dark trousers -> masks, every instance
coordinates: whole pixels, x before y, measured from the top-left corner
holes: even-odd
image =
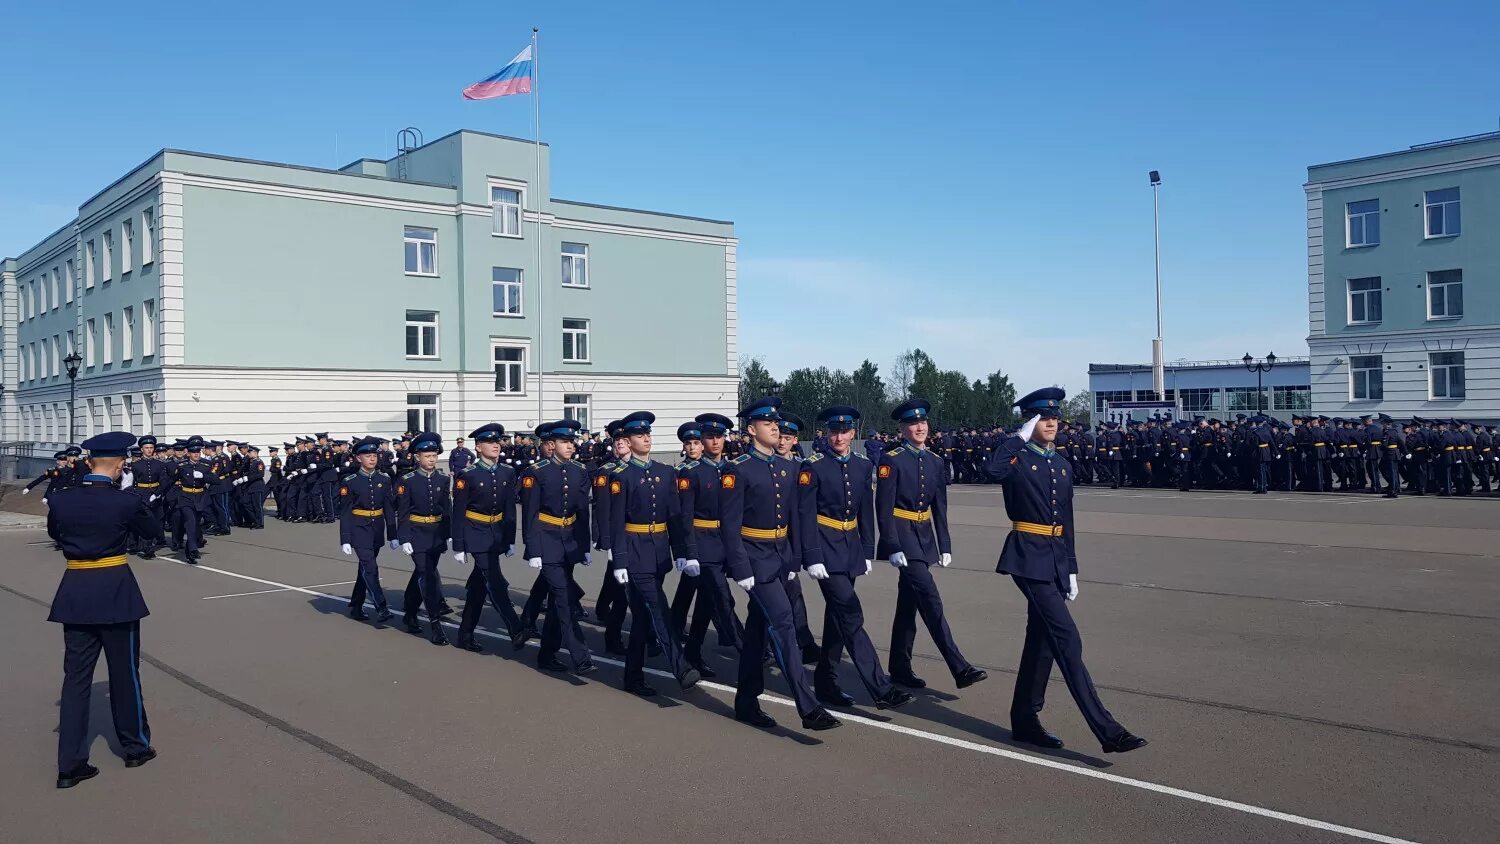
[[[555,655],[560,647],[568,648],[575,670],[590,661],[590,655],[581,626],[581,613],[577,604],[579,589],[572,576],[570,565],[544,563],[538,579],[546,586],[548,600],[547,617],[542,630],[539,659],[544,660]]]
[[[710,621],[716,627],[719,645],[739,649],[742,645],[744,628],[735,612],[735,605],[722,563],[701,562],[700,576],[694,578],[684,577],[685,581],[696,581],[695,591],[696,599],[684,650],[686,658],[694,664],[702,663],[702,648]],[[681,626],[675,615],[677,608],[674,601],[674,629]]]
[[[202,543],[200,534],[199,511],[196,500],[187,498],[188,493],[182,493],[183,497],[175,504],[172,537],[172,545],[180,548],[187,557],[196,558]]]
[[[648,644],[653,635],[664,651],[672,674],[680,678],[688,667],[683,655],[680,642],[670,625],[668,603],[659,578],[655,574],[632,573],[626,587],[632,618],[632,627],[628,645],[623,679],[627,685],[644,681],[644,666]]]
[[[358,560],[358,577],[353,586],[349,607],[352,610],[362,609],[367,593],[378,613],[388,610],[387,600],[380,582],[377,560],[380,547],[367,548],[355,546],[354,550]]]
[[[214,527],[221,532],[228,533],[231,527],[230,516],[230,493],[226,492],[210,493],[211,514]]]
[[[838,665],[843,651],[847,647],[858,674],[872,698],[879,698],[891,691],[891,682],[880,666],[878,654],[864,627],[864,618],[861,604],[855,589],[855,576],[849,573],[831,573],[829,577],[817,582],[825,600],[825,614],[823,630],[823,650],[815,672],[815,687],[824,689],[837,688]]]
[[[301,485],[294,480],[286,482],[280,489],[281,497],[278,501],[278,516],[284,520],[291,521],[298,520],[303,517],[302,508],[302,497]]]
[[[1270,464],[1265,462],[1260,462],[1256,464],[1256,484],[1255,488],[1256,492],[1262,493],[1266,493],[1269,484]]]
[[[616,581],[609,571],[607,571],[596,599],[596,616],[602,622],[610,617],[616,604],[623,603],[625,599],[623,587]]]
[[[521,624],[509,594],[509,585],[500,568],[498,552],[492,552],[473,554],[475,563],[466,583],[465,604],[461,618],[459,633],[459,641],[471,639],[483,609],[486,597],[501,617],[509,634],[514,638],[520,632]]]
[[[1028,603],[1027,627],[1011,709],[1011,718],[1014,729],[1034,725],[1044,705],[1046,687],[1055,661],[1069,690],[1093,733],[1102,743],[1117,738],[1126,731],[1102,704],[1082,659],[1082,640],[1067,608],[1065,598],[1056,583],[1012,576]]]
[[[64,678],[61,692],[58,755],[58,772],[68,772],[88,762],[92,735],[89,726],[94,671],[101,649],[106,657],[109,680],[109,696],[115,731],[127,756],[144,753],[150,747],[150,733],[144,706],[139,673],[139,620],[105,625],[64,625]]]
[[[944,614],[942,599],[927,563],[917,560],[909,560],[908,565],[899,568],[898,593],[892,628],[888,670],[891,675],[903,676],[912,674],[911,662],[916,633],[916,616],[920,615],[950,671],[955,677],[971,666],[962,654],[953,638]]]
[[[735,698],[735,713],[745,716],[759,711],[758,697],[765,689],[765,670],[763,656],[768,641],[777,664],[789,685],[799,715],[805,717],[817,709],[818,705],[806,672],[800,662],[790,599],[786,590],[787,582],[783,574],[768,583],[756,583],[749,592],[750,605],[745,626],[744,642],[740,655],[738,685]]]
[[[544,566],[543,570],[539,571],[520,614],[523,625],[532,626],[545,607],[551,607],[547,602],[551,595],[549,578]],[[585,590],[577,584],[573,574],[575,564],[564,564],[569,583],[570,605],[578,609]]]
[[[438,564],[445,547],[440,545],[424,551],[415,551],[411,556],[414,569],[405,591],[403,599],[403,614],[408,623],[416,620],[418,606],[424,606],[428,617],[435,630],[441,614],[442,596],[438,570]]]
[[[1194,482],[1194,471],[1195,461],[1189,459],[1177,461],[1179,473],[1179,490],[1185,492],[1191,490]]]
[[[805,598],[802,590],[801,577],[787,580],[786,589],[792,608],[797,640],[799,647],[804,650],[817,647],[817,642],[810,629],[806,607]]]
[[[1399,449],[1387,453],[1385,461],[1385,469],[1387,485],[1386,494],[1393,496],[1398,496],[1401,485]]]

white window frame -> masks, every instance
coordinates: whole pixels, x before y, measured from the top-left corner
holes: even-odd
[[[434,310],[417,310],[407,309],[406,312],[405,329],[417,328],[418,334],[418,353],[412,354],[406,344],[406,331],[403,332],[403,348],[406,360],[440,360],[440,313]],[[428,328],[431,332],[430,353],[423,353],[428,344],[424,340]],[[412,314],[431,314],[431,320],[413,318]]]
[[[1429,374],[1429,400],[1438,401],[1463,401],[1466,397],[1466,356],[1463,350],[1449,350],[1428,353]],[[1441,355],[1458,355],[1458,362],[1439,364],[1435,359]],[[1459,371],[1458,386],[1459,395],[1453,395],[1453,385],[1452,372],[1455,368]],[[1438,384],[1438,373],[1443,372],[1443,392],[1439,395]]]
[[[563,287],[579,289],[588,289],[591,285],[591,280],[589,274],[589,245],[584,243],[570,242],[562,242],[559,248],[561,257],[560,274],[561,283]],[[582,254],[566,252],[566,248],[571,246],[582,247]],[[569,271],[571,265],[574,280],[582,276],[582,283],[568,281]]]
[[[1346,203],[1346,248],[1366,248],[1380,245],[1380,213],[1379,198]],[[1374,211],[1353,212],[1352,205],[1361,204],[1367,202],[1374,202],[1376,206]],[[1355,242],[1354,231],[1356,219],[1358,221],[1361,237],[1360,242]],[[1369,240],[1370,222],[1373,217],[1376,234],[1374,240]]]
[[[154,421],[155,399],[154,394],[146,392],[143,396],[143,420],[142,433],[147,434],[154,434]]]
[[[442,393],[406,393],[407,426],[411,427],[411,420],[410,415],[412,410],[417,410],[420,424],[415,427],[418,432],[430,431],[440,431],[442,411]],[[414,397],[432,398],[433,402],[415,402]],[[429,411],[432,415],[430,427],[425,417]]]
[[[156,352],[156,314],[155,309],[156,303],[154,299],[148,299],[143,301],[142,312],[142,328],[141,337],[143,358],[152,357]]]
[[[122,309],[121,332],[121,340],[122,348],[121,361],[133,361],[134,353],[133,349],[134,345],[135,324],[134,307],[126,307]]]
[[[1360,401],[1383,401],[1383,385],[1385,368],[1383,355],[1351,355],[1348,363],[1349,375],[1349,394],[1351,402]],[[1379,394],[1372,396],[1369,372],[1379,374]],[[1355,361],[1362,358],[1366,359],[1373,358],[1377,363],[1373,366],[1355,367]],[[1366,395],[1359,396],[1360,373],[1364,373],[1364,388]]]
[[[132,394],[127,393],[122,396],[124,430],[133,431],[139,430],[135,423],[135,416],[136,410],[134,398]]]
[[[113,312],[103,314],[101,342],[101,363],[105,366],[111,365],[113,361],[114,319]]]
[[[492,220],[492,236],[519,239],[524,238],[525,211],[527,203],[527,183],[490,178],[488,182],[489,198]],[[513,191],[517,193],[517,202],[496,202],[495,194],[497,190]],[[513,232],[508,230],[508,215],[504,215],[502,209],[508,209],[515,208],[515,228]]]
[[[140,264],[144,267],[154,262],[156,249],[155,248],[156,226],[154,207],[148,207],[142,210],[142,237],[141,244],[142,252]]]
[[[569,318],[565,317],[562,321],[562,361],[566,363],[591,363],[591,320],[586,318]],[[573,357],[567,357],[568,342],[571,336],[573,340]],[[584,324],[581,328],[568,326],[568,322],[580,322]],[[583,356],[578,356],[578,345],[581,336]]]
[[[589,429],[592,417],[591,406],[591,394],[563,394],[563,418],[579,421],[583,429]],[[577,411],[582,408],[582,415]],[[581,398],[582,402],[576,401]]]
[[[134,230],[134,222],[130,219],[124,219],[121,225],[122,236],[121,241],[121,277],[132,271],[133,254],[135,237]]]
[[[107,230],[102,233],[101,272],[101,283],[109,283],[113,277],[113,255],[114,251],[112,230]]]
[[[47,273],[44,272],[40,279],[33,281],[37,292],[36,311],[36,316],[44,316],[49,307],[48,282]]]
[[[86,319],[83,342],[84,348],[84,368],[92,368],[96,365],[97,357],[97,326],[95,318]]]
[[[76,337],[75,330],[70,329],[66,333],[66,343],[67,355],[72,355],[76,349]]]
[[[84,275],[85,289],[93,289],[98,275],[96,241],[88,240],[85,247],[85,256]]]
[[[1451,310],[1449,306],[1451,298],[1450,288],[1458,288],[1460,300],[1462,297],[1463,280],[1461,269],[1430,271],[1426,273],[1426,294],[1427,320],[1432,321],[1443,321],[1460,319],[1463,315],[1463,304],[1459,304],[1459,312],[1455,314],[1447,313]],[[1443,295],[1444,309],[1444,314],[1434,314],[1433,294],[1437,289],[1441,289]],[[1457,278],[1442,280],[1434,283],[1433,276],[1442,273],[1457,273]]]
[[[63,354],[62,350],[63,346],[61,335],[56,334],[52,336],[51,341],[49,360],[49,369],[50,377],[61,377],[64,373],[64,368],[62,362]]]
[[[420,277],[437,277],[439,273],[438,266],[438,231],[434,228],[418,226],[403,226],[403,269],[405,275]],[[407,247],[412,245],[416,246],[416,270],[407,269],[406,256]],[[430,256],[430,262],[425,270],[423,259],[424,251]],[[427,238],[415,233],[430,233],[431,237]]]
[[[524,291],[525,277],[524,270],[519,268],[503,267],[492,267],[492,315],[496,317],[517,318],[524,316]],[[516,312],[493,310],[493,301],[496,288],[502,286],[507,288],[514,287],[516,292]],[[496,275],[502,271],[517,273],[515,281],[496,279]]]
[[[63,299],[62,272],[60,267],[54,267],[52,270],[52,310],[58,310],[63,305]]]
[[[499,381],[498,368],[500,364],[496,360],[496,353],[502,349],[520,352],[520,361],[505,361],[507,367],[516,367],[518,376],[515,390],[494,390],[494,394],[498,396],[524,396],[527,392],[527,367],[529,355],[529,344],[505,340],[491,340],[491,370],[495,383]]]
[[[1424,234],[1426,239],[1453,237],[1458,236],[1462,231],[1461,190],[1457,185],[1452,187],[1428,191],[1424,191],[1423,212]],[[1435,233],[1431,230],[1431,210],[1435,207],[1441,207],[1444,222],[1443,231]],[[1434,202],[1430,199],[1430,194],[1451,189],[1459,194],[1459,199]],[[1453,230],[1449,230],[1448,223],[1450,216],[1450,207],[1459,220]]]
[[[1383,277],[1371,277],[1351,278],[1346,280],[1346,320],[1348,325],[1371,325],[1380,324],[1383,320]],[[1364,306],[1366,317],[1370,312],[1370,304],[1368,300],[1370,294],[1374,294],[1381,304],[1380,310],[1382,318],[1358,320],[1354,319],[1354,301],[1356,294],[1364,299]],[[1372,280],[1376,282],[1376,286],[1370,290],[1356,290],[1351,286],[1356,282],[1364,282]]]
[[[65,291],[65,300],[67,304],[72,305],[74,298],[74,288],[77,282],[77,271],[74,259],[67,259],[65,263],[66,282]]]

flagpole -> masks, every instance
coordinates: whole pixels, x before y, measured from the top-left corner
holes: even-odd
[[[533,108],[534,150],[534,170],[531,194],[536,216],[535,259],[537,294],[538,328],[537,351],[538,382],[537,397],[538,416],[536,424],[540,426],[544,422],[545,342],[546,335],[544,301],[547,287],[542,260],[542,215],[541,194],[539,70],[539,28],[534,26],[532,40],[532,81],[531,88]]]

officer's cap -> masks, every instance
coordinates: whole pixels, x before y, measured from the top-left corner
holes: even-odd
[[[804,422],[799,416],[789,413],[781,413],[778,422],[781,433],[792,435],[799,435],[806,427]]]
[[[260,448],[257,446],[248,444],[244,444],[244,446],[249,452],[253,454],[257,454],[260,452]]]
[[[219,448],[224,445],[224,441],[213,440],[209,440],[206,444],[213,448]]]
[[[756,400],[747,405],[739,411],[738,416],[748,422],[763,419],[776,420],[781,406],[781,398],[774,396],[767,396]]]
[[[1384,413],[1380,413],[1378,416],[1378,420],[1383,423],[1390,423],[1394,421],[1392,417]]]
[[[87,449],[92,457],[126,457],[129,448],[135,444],[136,438],[132,433],[121,431],[113,431],[97,435],[86,440],[81,445],[82,449]]]
[[[328,432],[316,433],[315,436],[318,439],[326,439],[330,436]]]
[[[620,438],[621,434],[621,428],[623,424],[622,420],[613,420],[606,424],[605,430],[608,437],[612,439]]]
[[[546,422],[539,425],[533,430],[532,435],[538,439],[543,439],[554,423]]]
[[[373,454],[379,452],[382,441],[378,438],[371,436],[367,436],[357,441],[354,448],[355,455],[366,454]]]
[[[831,432],[853,429],[855,422],[861,418],[859,411],[851,406],[835,405],[824,409],[818,414],[817,420]]]
[[[492,422],[474,430],[469,435],[476,443],[483,442],[495,442],[505,436],[505,430],[502,424]]]
[[[931,408],[930,402],[921,398],[911,398],[894,408],[891,413],[891,419],[903,423],[912,423],[928,419]]]
[[[433,432],[425,432],[418,435],[414,440],[411,446],[412,453],[439,453],[443,451],[442,442],[440,434]]]
[[[654,414],[648,411],[636,411],[622,418],[621,423],[621,432],[626,436],[651,433],[651,424],[657,419]]]
[[[268,447],[270,451],[274,452],[279,450],[277,446],[272,445]]]
[[[703,436],[703,432],[700,425],[695,421],[681,423],[677,430],[677,436],[680,441],[684,443],[691,441],[701,441]]]
[[[734,422],[727,417],[716,413],[705,413],[697,416],[694,420],[698,425],[700,430],[704,436],[722,436],[734,428]]]
[[[578,435],[582,427],[579,421],[571,419],[565,419],[549,423],[542,428],[538,435],[544,439],[555,440],[574,440]]]
[[[156,445],[158,441],[156,437],[151,435],[142,436],[138,441],[138,445],[142,446],[149,445]]]
[[[1243,413],[1236,414],[1236,419],[1242,421],[1247,419],[1247,415]]]
[[[67,450],[55,452],[54,457],[55,460],[65,460],[67,456]]]
[[[1039,389],[1027,394],[1015,403],[1023,415],[1034,413],[1045,418],[1056,418],[1060,417],[1062,401],[1066,398],[1066,391],[1056,386]]]

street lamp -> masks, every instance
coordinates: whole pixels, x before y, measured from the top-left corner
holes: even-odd
[[[1264,413],[1262,385],[1262,373],[1268,372],[1274,367],[1276,360],[1275,352],[1270,352],[1261,362],[1257,362],[1249,353],[1245,354],[1242,360],[1248,371],[1256,372],[1257,377],[1257,413]]]
[[[1153,388],[1159,400],[1165,396],[1164,377],[1164,346],[1162,334],[1162,312],[1159,207],[1159,190],[1161,183],[1160,171],[1151,170],[1148,175],[1153,192],[1153,214],[1155,254],[1156,300],[1156,335],[1152,345],[1153,359]]]
[[[69,420],[69,428],[68,445],[72,445],[76,441],[75,436],[76,381],[83,358],[74,349],[63,360],[70,383]]]

